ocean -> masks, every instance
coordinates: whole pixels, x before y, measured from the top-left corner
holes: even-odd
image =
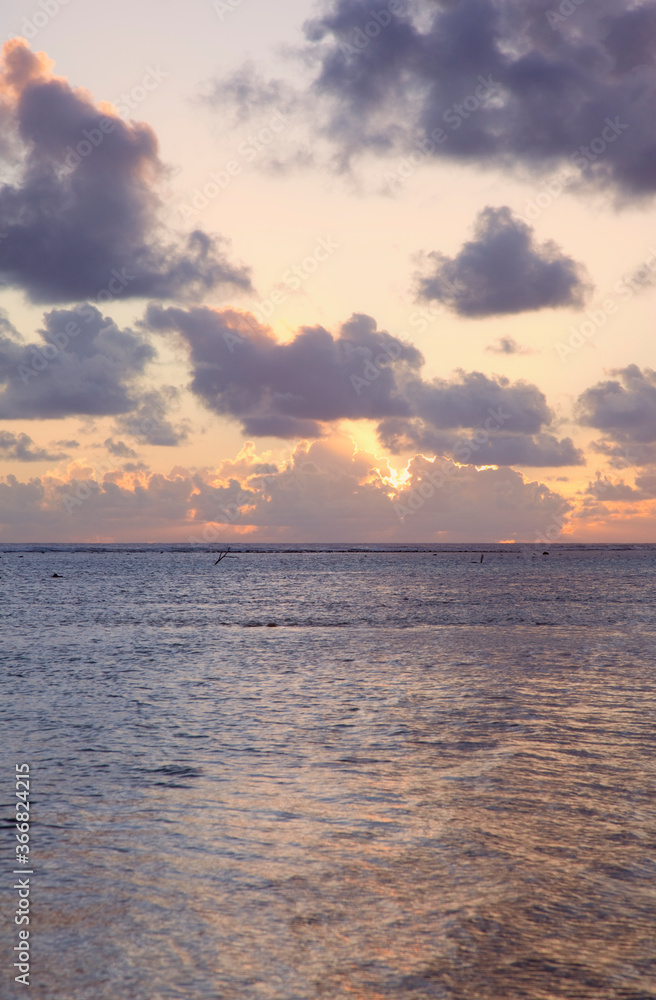
[[[656,546],[370,545],[238,545],[216,566],[214,549],[179,545],[0,545],[3,883],[2,997],[28,995],[12,963],[29,949],[29,996],[42,1000],[466,1000],[647,1000],[656,996]],[[29,840],[16,841],[15,768],[29,775]]]

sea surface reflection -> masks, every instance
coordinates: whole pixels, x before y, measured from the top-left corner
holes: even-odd
[[[341,1000],[347,998],[478,1000],[645,1000],[656,997],[655,605],[655,549],[550,549],[550,559],[524,558],[502,548],[477,566],[467,551],[420,552],[247,552],[214,568],[211,554],[176,550],[32,551],[16,546],[2,554],[4,774],[13,777],[14,761],[29,760],[33,772],[34,939],[31,996],[44,1000],[210,1000]],[[5,882],[3,907],[13,903]]]

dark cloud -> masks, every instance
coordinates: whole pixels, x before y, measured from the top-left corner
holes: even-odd
[[[620,440],[616,441],[611,438],[607,437],[594,441],[590,444],[590,451],[607,457],[610,468],[621,470],[631,467],[640,467],[656,463],[656,443],[637,443],[619,434]]]
[[[121,458],[133,458],[137,457],[137,453],[122,441],[115,442],[112,438],[109,438],[104,441],[104,446],[109,453],[114,457]]]
[[[413,408],[417,416],[439,429],[484,428],[494,419],[502,427],[514,433],[533,434],[552,423],[553,415],[542,392],[535,386],[522,380],[512,383],[505,376],[491,378],[479,372],[466,373],[460,369],[457,378],[449,380],[436,378],[429,382],[412,381],[406,391],[413,401]]]
[[[598,475],[596,480],[590,483],[584,492],[585,497],[593,497],[596,501],[611,502],[634,502],[638,500],[647,498],[647,493],[641,489],[633,487],[623,481],[614,482]]]
[[[187,439],[190,427],[189,420],[184,420],[175,425],[168,417],[169,411],[178,405],[179,391],[172,386],[165,386],[143,393],[137,407],[130,413],[118,418],[116,422],[117,432],[133,436],[141,445],[170,446],[177,446]]]
[[[656,6],[650,3],[639,6],[633,4],[621,3],[614,6],[622,9],[617,13],[612,13],[606,16],[603,31],[603,43],[614,60],[614,67],[616,74],[623,74],[640,67],[653,66],[656,53]]]
[[[530,433],[488,432],[482,424],[480,429],[470,430],[458,436],[435,430],[431,423],[420,419],[410,421],[391,418],[382,422],[379,428],[379,439],[392,454],[407,454],[419,449],[436,455],[451,456],[459,463],[480,466],[496,465],[500,466],[551,467],[574,466],[584,464],[584,456],[580,449],[576,448],[570,438],[560,440],[550,433]]]
[[[222,286],[250,288],[247,271],[228,262],[221,240],[198,230],[183,238],[166,232],[158,223],[162,202],[157,190],[166,173],[158,154],[157,138],[148,125],[138,122],[125,122],[109,107],[95,105],[86,91],[71,88],[65,79],[53,76],[45,56],[33,54],[21,38],[4,45],[0,65],[0,113],[7,141],[0,148],[0,163],[6,180],[0,186],[0,227],[5,235],[0,241],[0,281],[25,290],[33,302],[70,302],[91,298],[101,304],[117,297],[155,296],[160,298],[197,297]]]
[[[199,308],[187,310],[150,306],[147,315],[147,324],[154,331],[178,331],[189,345],[193,376],[191,388],[215,412],[239,418],[246,434],[256,436],[270,435],[285,438],[322,436],[324,423],[340,419],[378,419],[390,414],[403,415],[411,413],[408,402],[399,391],[391,363],[404,368],[416,369],[424,362],[420,352],[410,345],[399,342],[384,331],[378,331],[374,319],[357,314],[344,324],[336,337],[320,326],[302,328],[290,343],[279,344],[270,331],[239,313]],[[359,378],[365,387],[361,392],[356,391],[351,377]],[[373,374],[373,381],[367,383],[365,369]]]
[[[487,352],[504,355],[524,354],[533,353],[530,349],[523,348],[513,337],[506,336],[498,339],[495,344],[489,345],[485,348]]]
[[[55,461],[68,457],[62,452],[52,453],[43,448],[35,447],[32,438],[24,433],[15,434],[7,431],[0,431],[0,456],[4,459],[26,462]]]
[[[125,462],[122,467],[124,471],[129,472],[144,472],[149,470],[148,464],[141,462]]]
[[[121,328],[92,305],[83,305],[76,308],[52,310],[44,315],[44,327],[39,330],[40,342],[24,343],[8,321],[0,322],[0,419],[62,418],[68,416],[116,416],[115,435],[130,435],[141,445],[177,446],[188,438],[190,426],[187,420],[173,422],[169,412],[179,406],[179,391],[171,386],[148,389],[142,388],[142,378],[149,363],[156,359],[156,352],[144,333]],[[115,457],[133,458],[137,453],[122,441],[115,442],[111,436],[104,444]]]
[[[136,382],[148,363],[155,358],[155,352],[143,334],[120,328],[93,306],[85,305],[71,310],[53,310],[45,314],[39,342],[28,344],[18,341],[15,332],[0,330],[0,419],[60,418],[71,415],[89,415],[97,416],[127,413],[139,403]]]
[[[51,446],[56,447],[67,449],[74,449],[80,447],[80,443],[75,440],[59,440],[57,441],[51,442]]]
[[[656,461],[656,371],[647,368],[643,370],[634,364],[611,372],[616,378],[598,383],[584,391],[577,401],[576,410],[579,423],[603,431],[604,438],[595,444],[596,449],[612,458],[615,465],[619,463],[643,465]]]
[[[596,0],[573,7],[564,17],[553,0],[404,0],[400,12],[389,15],[390,4],[372,4],[367,0],[327,0],[320,15],[305,26],[306,45],[301,59],[314,72],[306,91],[306,106],[315,130],[331,138],[344,166],[355,154],[421,151],[426,155],[484,166],[518,167],[543,172],[565,164],[580,172],[582,183],[612,187],[630,197],[656,191],[656,75],[655,71],[656,5],[653,1],[637,4],[631,0]]]
[[[607,477],[603,477],[598,473],[595,481],[589,483],[584,493],[587,503],[592,496],[596,502],[611,503],[635,503],[639,501],[656,499],[656,462],[635,477],[635,483],[633,487],[622,479],[613,481]]]
[[[507,207],[487,208],[480,212],[476,222],[474,240],[466,243],[455,258],[449,258],[437,251],[427,254],[426,265],[427,273],[419,277],[418,291],[421,298],[440,301],[459,314],[470,317],[510,314],[564,306],[581,308],[590,287],[585,278],[583,267],[565,255],[553,241],[537,244],[532,227],[515,217]]]
[[[271,330],[240,313],[199,308],[187,310],[151,305],[145,323],[156,332],[177,331],[188,344],[192,363],[192,390],[214,412],[238,419],[247,435],[292,438],[323,436],[329,422],[346,419],[379,421],[379,439],[394,452],[410,451],[420,447],[442,454],[452,451],[455,442],[485,435],[486,448],[459,460],[478,464],[509,464],[512,460],[535,466],[581,464],[582,456],[569,439],[560,442],[549,432],[554,416],[540,390],[528,383],[461,371],[455,378],[424,381],[419,373],[424,361],[417,349],[377,329],[375,319],[358,313],[341,326],[336,336],[321,327],[302,328],[289,343],[277,343]]]

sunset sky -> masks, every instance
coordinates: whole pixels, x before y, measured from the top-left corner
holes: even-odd
[[[0,531],[3,542],[111,541],[652,542],[656,539],[656,385],[653,308],[656,301],[656,4],[605,0],[324,0],[184,0],[17,0],[0,12],[3,48],[0,69]]]

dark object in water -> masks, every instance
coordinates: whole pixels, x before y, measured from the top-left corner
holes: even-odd
[[[51,578],[62,578],[59,574],[55,573],[53,573]]]
[[[543,551],[542,556],[547,555],[547,557],[550,553],[547,551]]]
[[[230,550],[229,547],[228,548],[224,550],[220,550],[217,560],[216,560],[214,565],[216,565],[222,561],[228,554]]]
[[[273,622],[269,622],[268,624],[267,622],[267,627],[277,627],[277,623]]]

